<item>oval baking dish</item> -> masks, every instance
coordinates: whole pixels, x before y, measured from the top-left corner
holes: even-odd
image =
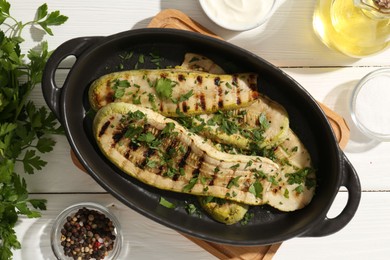
[[[283,241],[294,237],[305,236],[311,237],[328,235],[340,230],[352,219],[360,203],[361,189],[359,179],[355,170],[338,146],[331,127],[324,114],[315,101],[299,84],[281,70],[259,57],[243,49],[223,41],[195,33],[171,29],[137,29],[105,37],[86,37],[69,40],[57,48],[50,58],[44,71],[42,87],[46,102],[64,126],[68,140],[78,159],[92,177],[105,189],[129,207],[157,222],[191,236],[219,243],[239,245],[264,245]],[[141,68],[156,68],[157,56],[160,67],[180,65],[186,52],[198,53],[210,58],[223,67],[228,73],[241,72],[253,72],[259,75],[259,91],[284,106],[290,116],[290,126],[306,146],[311,154],[314,166],[317,171],[318,185],[313,201],[306,208],[293,212],[282,212],[266,206],[252,207],[254,217],[245,225],[236,224],[231,226],[217,223],[205,215],[189,215],[184,208],[169,209],[159,205],[159,198],[163,197],[177,205],[183,205],[188,201],[192,201],[192,196],[165,191],[148,186],[125,174],[106,159],[99,150],[92,134],[92,118],[86,114],[90,109],[87,97],[88,89],[92,81],[103,75],[120,69]],[[327,214],[341,186],[346,187],[349,196],[347,204],[338,217],[330,219]],[[76,57],[76,61],[69,73],[63,86],[57,86],[55,82],[55,73],[61,61],[72,55]],[[147,59],[145,55],[155,57]]]

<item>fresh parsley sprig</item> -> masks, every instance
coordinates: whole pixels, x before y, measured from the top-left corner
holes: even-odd
[[[27,54],[21,52],[20,44],[25,40],[21,37],[23,29],[30,25],[42,28],[47,34],[52,35],[51,26],[59,25],[68,20],[66,16],[61,15],[59,11],[49,12],[46,4],[41,5],[37,10],[37,14],[34,20],[24,23],[14,18],[10,13],[10,3],[4,0],[0,0],[0,135],[0,259],[12,259],[12,251],[21,247],[14,229],[19,215],[24,215],[30,218],[40,217],[40,210],[46,209],[46,199],[30,199],[27,188],[27,184],[22,175],[16,172],[16,167],[19,163],[26,174],[32,174],[41,169],[47,164],[39,155],[52,151],[55,142],[49,135],[63,133],[62,128],[58,126],[55,116],[44,107],[38,108],[28,99],[31,92],[41,81],[43,69],[50,55],[47,42],[43,42],[36,48],[29,50]]]

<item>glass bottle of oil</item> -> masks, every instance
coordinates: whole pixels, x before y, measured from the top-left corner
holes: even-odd
[[[329,47],[337,50],[349,56],[361,58],[378,52],[383,50],[390,45],[390,0],[318,0],[313,19],[313,26],[316,33],[323,42]]]

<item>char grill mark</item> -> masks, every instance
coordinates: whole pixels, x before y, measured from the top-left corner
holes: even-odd
[[[127,145],[127,149],[124,153],[124,155],[128,160],[130,157],[131,152],[134,152],[142,146],[138,143],[132,140],[129,140],[129,143]],[[151,129],[154,129],[148,124],[146,124],[142,132],[142,133],[146,133],[147,132]],[[155,135],[155,136],[159,136],[160,132],[159,130]],[[151,132],[153,132],[152,130]]]
[[[202,76],[198,75],[200,76],[197,76],[196,80],[200,86],[201,85],[202,85],[203,80]]]
[[[189,148],[187,149],[186,154],[185,152],[183,156],[179,161],[178,166],[179,168],[183,168],[186,164],[186,161],[189,156],[190,155],[192,151],[191,148],[187,147]]]
[[[199,109],[199,102],[196,102],[195,107],[195,111],[198,111]],[[196,94],[196,98],[199,100],[200,99],[198,94]]]
[[[104,136],[104,134],[111,123],[112,122],[108,121],[105,123],[104,124],[100,130],[98,135],[100,138],[103,134]]]
[[[257,76],[254,74],[250,74],[249,77],[249,87],[255,92],[257,92]]]
[[[181,142],[177,139],[169,139],[168,145],[166,149],[167,153],[173,158],[169,158],[172,159],[170,160],[175,159],[174,157],[178,156],[177,155],[177,148],[180,143]],[[177,173],[172,177],[172,180],[177,181],[181,174]],[[176,165],[173,165],[173,168],[176,168]],[[178,168],[177,170],[179,170]]]
[[[213,186],[214,185],[214,181],[218,178],[218,173],[214,173],[213,175],[212,173],[212,178],[208,184],[208,186]]]
[[[189,107],[185,101],[183,101],[182,104],[182,109],[184,113],[187,113],[189,108]]]
[[[237,88],[236,92],[237,94],[236,103],[239,105],[242,103],[240,94],[241,92],[240,88]]]
[[[181,82],[186,80],[185,76],[183,74],[179,74],[178,77],[178,81]]]
[[[220,77],[215,77],[214,79],[214,83],[216,86],[220,86]]]
[[[175,149],[175,148],[180,141],[176,139],[172,139],[168,137],[167,137],[163,139],[162,150],[165,150],[165,153],[168,154],[170,149]],[[167,172],[168,168],[167,164],[161,164],[159,168],[158,167],[158,172],[155,173],[158,175],[162,175]],[[158,138],[159,136],[160,138],[161,130],[157,136]],[[159,158],[160,160],[164,158]],[[153,150],[157,151],[156,149]]]
[[[232,78],[232,82],[233,86],[236,86],[237,88],[238,84],[238,79],[237,75],[233,75]]]
[[[128,146],[130,150],[135,151],[140,147],[140,145],[134,142],[130,141]]]
[[[249,179],[247,180],[246,180],[244,184],[242,186],[241,190],[244,192],[248,192],[249,190],[250,185],[251,187],[251,183]]]
[[[200,97],[200,105],[203,111],[204,110],[205,112],[206,108],[206,99],[204,94],[202,93],[201,92],[199,99]]]
[[[201,167],[204,161],[204,159],[203,154],[198,160],[197,166],[196,167],[192,172],[191,180],[193,178],[197,178],[199,176],[200,170]]]
[[[106,98],[106,102],[109,103],[110,103],[115,101],[115,97],[113,92],[111,92],[107,94]]]
[[[218,108],[223,108],[223,102],[224,104],[223,99],[223,90],[221,86],[219,86],[218,89]]]
[[[164,108],[163,102],[160,102],[160,104],[159,108],[161,112],[165,109]]]
[[[127,130],[128,129],[124,128],[118,131],[119,132],[114,133],[112,138],[113,140],[112,147],[113,147],[122,139],[125,134]]]
[[[144,154],[144,156],[143,160],[139,163],[139,167],[142,169],[144,169],[148,161],[148,159],[156,153],[156,149],[150,148],[149,148],[144,152],[143,156]]]
[[[232,83],[236,88],[236,104],[240,105],[242,102],[240,94],[241,91],[238,84],[238,77],[237,75],[233,75],[232,79]]]

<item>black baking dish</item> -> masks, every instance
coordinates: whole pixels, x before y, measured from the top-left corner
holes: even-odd
[[[105,37],[85,37],[72,39],[59,46],[54,52],[47,63],[43,76],[42,90],[46,101],[64,127],[68,140],[78,159],[92,177],[105,189],[129,207],[155,221],[185,234],[214,242],[237,245],[264,245],[283,241],[294,237],[307,236],[312,237],[329,235],[342,229],[353,217],[360,203],[361,189],[359,179],[354,168],[340,149],[325,115],[310,94],[295,81],[278,68],[250,52],[221,40],[191,32],[171,29],[137,29]],[[106,160],[97,147],[91,135],[91,118],[87,115],[89,108],[87,97],[87,91],[91,82],[100,76],[116,70],[133,68],[137,64],[143,68],[156,68],[155,64],[147,60],[142,61],[135,58],[143,54],[158,53],[163,59],[161,67],[180,65],[186,52],[199,53],[212,59],[229,73],[238,72],[258,72],[260,91],[285,107],[289,114],[291,127],[307,147],[311,154],[318,178],[318,186],[312,202],[306,208],[293,212],[283,213],[266,206],[252,207],[255,217],[246,225],[236,224],[232,226],[217,223],[205,215],[190,215],[182,208],[172,210],[159,205],[161,195],[176,204],[181,205],[192,200],[191,196],[164,191],[148,186],[125,174]],[[348,192],[348,203],[338,217],[329,220],[327,214],[341,186],[345,186]],[[76,61],[69,73],[63,86],[59,87],[55,83],[55,73],[61,61],[72,55],[76,57]],[[130,59],[125,59],[124,55],[131,52],[135,55]]]

